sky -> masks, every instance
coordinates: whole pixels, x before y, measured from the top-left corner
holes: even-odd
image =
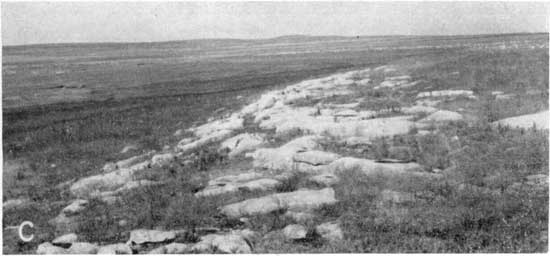
[[[346,36],[367,35],[449,35],[530,32],[548,32],[549,3],[540,2],[359,2],[115,2],[1,2],[1,36],[3,45],[13,45],[47,43],[92,42],[141,42],[164,41],[206,38],[267,38],[285,35],[342,35]]]

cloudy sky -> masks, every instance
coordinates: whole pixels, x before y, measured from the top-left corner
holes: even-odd
[[[541,2],[536,3],[490,2],[479,3],[465,2],[305,2],[216,2],[123,2],[104,2],[84,3],[59,2],[51,3],[27,2],[2,2],[1,20],[3,45],[46,43],[81,42],[142,42],[176,40],[203,38],[265,38],[293,34],[322,35],[439,35],[532,32],[548,32],[548,22],[549,4]]]

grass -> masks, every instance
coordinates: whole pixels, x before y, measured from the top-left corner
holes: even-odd
[[[441,102],[440,107],[451,110],[461,108],[477,122],[453,122],[434,128],[435,134],[420,136],[416,133],[375,140],[372,144],[353,148],[338,143],[335,137],[320,142],[324,150],[348,156],[376,159],[392,156],[392,147],[410,148],[411,159],[431,169],[444,169],[441,180],[367,178],[359,172],[346,173],[335,187],[339,204],[320,208],[309,228],[323,222],[336,220],[341,223],[346,239],[340,243],[330,243],[316,239],[295,243],[287,241],[276,231],[293,222],[281,211],[253,217],[245,224],[219,215],[219,206],[249,198],[263,196],[269,192],[246,191],[214,197],[197,198],[192,194],[204,187],[212,170],[232,169],[236,163],[220,161],[223,157],[215,144],[198,149],[193,165],[182,165],[180,159],[170,166],[144,171],[138,178],[170,182],[165,184],[145,187],[123,194],[120,202],[112,206],[93,199],[77,232],[88,241],[110,243],[127,241],[128,231],[136,228],[193,229],[202,227],[241,228],[247,227],[268,235],[254,241],[255,252],[512,252],[547,252],[548,190],[513,185],[522,182],[526,175],[548,173],[548,134],[540,131],[489,127],[488,122],[501,118],[548,109],[548,57],[546,52],[535,50],[498,51],[418,50],[385,50],[380,51],[358,51],[333,54],[305,54],[286,59],[282,57],[264,58],[248,57],[244,59],[222,58],[214,62],[201,62],[197,70],[183,69],[191,78],[177,78],[141,86],[139,92],[152,96],[135,95],[115,100],[56,104],[3,110],[3,147],[5,159],[26,161],[15,173],[4,174],[4,200],[19,197],[29,197],[34,203],[21,210],[3,211],[3,228],[31,219],[39,228],[36,241],[21,244],[14,234],[4,234],[3,253],[32,253],[39,243],[52,240],[56,234],[47,221],[56,216],[71,198],[53,185],[69,180],[99,173],[104,163],[130,157],[119,153],[126,144],[137,144],[142,151],[173,145],[182,137],[172,136],[173,131],[204,122],[209,116],[230,112],[242,106],[248,97],[256,95],[263,90],[303,79],[347,69],[397,62],[407,64],[412,77],[425,81],[404,91],[382,90],[373,91],[370,87],[355,87],[356,94],[327,98],[320,102],[347,103],[359,97],[364,99],[359,108],[400,113],[395,101],[404,106],[412,104],[417,90],[472,89],[483,96],[477,101],[463,99]],[[416,203],[380,204],[383,189],[415,194],[419,199]],[[297,130],[282,135],[263,130],[271,146],[279,146],[305,133]],[[276,191],[287,192],[312,185],[298,175],[283,183]],[[517,94],[513,100],[498,101],[485,96],[494,90]],[[247,116],[244,132],[258,132],[259,128]],[[381,72],[372,76],[373,84],[383,81],[385,75]],[[458,185],[465,182],[475,185],[477,189],[461,190]],[[304,106],[320,103],[314,98],[295,103]],[[218,74],[214,71],[227,67],[229,62],[233,66]]]
[[[548,172],[548,133],[538,131],[499,130],[480,125],[472,127],[463,127],[454,131],[461,136],[461,145],[469,150],[454,156],[457,166],[452,172],[446,173],[444,179],[427,181],[423,179],[402,181],[379,178],[368,178],[358,171],[339,175],[342,179],[336,187],[337,197],[340,201],[338,205],[320,210],[321,215],[329,219],[339,216],[347,241],[335,251],[342,252],[375,252],[379,253],[416,252],[537,252],[547,251],[547,241],[542,237],[548,226],[548,190],[544,187],[537,191],[523,186],[521,190],[512,192],[509,188],[514,182],[521,182],[526,175]],[[420,200],[413,204],[395,205],[388,205],[381,208],[378,204],[380,191],[386,189],[428,195],[429,201]],[[465,182],[495,191],[495,193],[482,193],[469,190],[460,190],[458,185]],[[518,151],[524,153],[511,156],[503,155],[512,144]],[[443,134],[455,129],[455,126],[449,126],[449,130],[443,129]]]

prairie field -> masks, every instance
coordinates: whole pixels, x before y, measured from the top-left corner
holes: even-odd
[[[240,252],[251,253],[465,253],[548,252],[548,33],[462,36],[311,37],[289,36],[258,40],[210,39],[153,43],[58,44],[48,45],[4,46],[2,62],[3,144],[3,254],[61,253],[97,253],[116,243],[122,248],[115,252],[192,253]],[[21,242],[15,228],[24,221],[34,222],[32,242]],[[51,242],[57,237],[74,233],[87,251],[77,251],[74,241],[61,245]]]

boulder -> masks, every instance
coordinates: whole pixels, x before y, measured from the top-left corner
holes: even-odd
[[[293,224],[286,226],[282,231],[286,239],[293,240],[298,240],[305,239],[307,235],[308,231],[307,230],[304,226],[296,224]]]
[[[46,254],[50,255],[55,254],[65,254],[67,253],[66,249],[65,249],[61,247],[55,246],[48,242],[44,242],[46,243],[39,244],[36,251],[36,254]]]
[[[52,242],[53,245],[58,246],[64,247],[68,247],[75,242],[77,242],[78,238],[78,236],[74,233],[69,233],[56,238]]]
[[[328,222],[318,225],[315,229],[316,233],[318,234],[325,239],[331,241],[340,241],[344,239],[344,235],[338,223],[336,222]]]
[[[126,244],[121,243],[117,243],[117,244],[104,245],[104,246],[99,247],[97,254],[112,254],[110,255],[117,254],[133,254],[133,252],[131,248]]]
[[[269,93],[262,95],[262,97],[258,100],[257,105],[258,103],[258,109],[261,110],[272,107],[275,103],[277,101],[277,97],[271,93]]]
[[[63,213],[69,216],[72,215],[78,214],[84,210],[85,210],[88,205],[88,201],[86,200],[80,199],[76,199],[70,204],[63,209],[62,208],[62,213]]]
[[[26,206],[30,204],[31,202],[26,198],[19,198],[17,199],[11,199],[4,202],[3,202],[2,206],[4,211],[21,208]]]
[[[252,249],[250,241],[253,232],[245,230],[244,231],[238,230],[223,234],[212,234],[201,237],[199,242],[194,245],[191,249],[194,253],[210,253],[214,252],[221,253],[252,253]]]
[[[250,215],[264,214],[278,210],[284,209],[292,211],[306,211],[318,208],[324,205],[336,203],[335,192],[331,187],[319,190],[301,190],[292,192],[275,194],[258,198],[250,199],[222,207],[221,212],[231,218],[237,218]]]
[[[137,145],[136,145],[130,144],[132,145],[128,145],[123,148],[120,152],[120,154],[124,154],[130,152],[130,151],[134,151],[139,149]]]
[[[316,166],[321,165],[326,165],[332,162],[340,157],[339,155],[334,153],[314,150],[310,151],[302,152],[300,152],[296,154],[292,157],[295,162],[305,163],[307,164]]]
[[[243,133],[228,139],[221,143],[220,148],[226,148],[230,150],[228,156],[233,157],[244,152],[255,149],[264,143],[263,135],[255,134]]]
[[[509,126],[513,128],[519,128],[528,129],[534,127],[538,129],[549,129],[549,121],[550,113],[548,110],[533,114],[523,115],[514,117],[506,118],[492,123],[494,126],[499,125],[505,126]]]
[[[155,230],[137,229],[139,230],[134,230],[130,232],[130,237],[126,244],[131,245],[139,245],[147,243],[160,243],[173,241],[176,237],[176,232],[172,231],[163,231]]]
[[[154,166],[163,166],[167,165],[173,161],[175,160],[175,158],[174,154],[170,153],[165,153],[163,154],[158,154],[153,156],[151,160],[151,164]]]

